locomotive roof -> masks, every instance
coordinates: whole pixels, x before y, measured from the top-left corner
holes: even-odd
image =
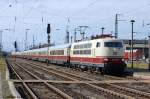
[[[117,41],[121,40],[122,41],[121,39],[109,38],[100,38],[102,39],[97,39],[84,41],[76,42],[72,44],[75,45],[73,44],[78,44],[89,43],[95,41],[110,41],[108,40],[113,41],[111,40],[116,41]]]

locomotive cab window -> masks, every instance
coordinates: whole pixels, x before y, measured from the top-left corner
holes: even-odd
[[[106,47],[123,47],[122,42],[105,42],[104,45]]]
[[[96,47],[100,47],[100,42],[97,42]]]

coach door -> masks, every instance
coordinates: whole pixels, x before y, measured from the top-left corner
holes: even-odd
[[[100,56],[101,51],[100,46],[101,48],[101,44],[102,43],[98,42],[96,44],[95,52],[95,56]]]

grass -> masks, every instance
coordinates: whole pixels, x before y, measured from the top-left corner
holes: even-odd
[[[137,61],[133,63],[133,68],[140,69],[148,69],[148,63],[139,61]],[[127,67],[131,68],[131,63],[127,63]]]
[[[0,58],[0,70],[1,76],[2,82],[1,80],[2,84],[2,95],[4,99],[14,99],[14,97],[11,93],[9,89],[8,82],[6,79],[6,71],[7,65],[4,58]]]

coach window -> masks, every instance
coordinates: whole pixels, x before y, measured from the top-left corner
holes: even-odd
[[[97,42],[96,47],[100,47],[100,42]]]
[[[87,54],[91,54],[91,50],[87,50]]]
[[[91,48],[92,44],[88,44],[88,48]]]

